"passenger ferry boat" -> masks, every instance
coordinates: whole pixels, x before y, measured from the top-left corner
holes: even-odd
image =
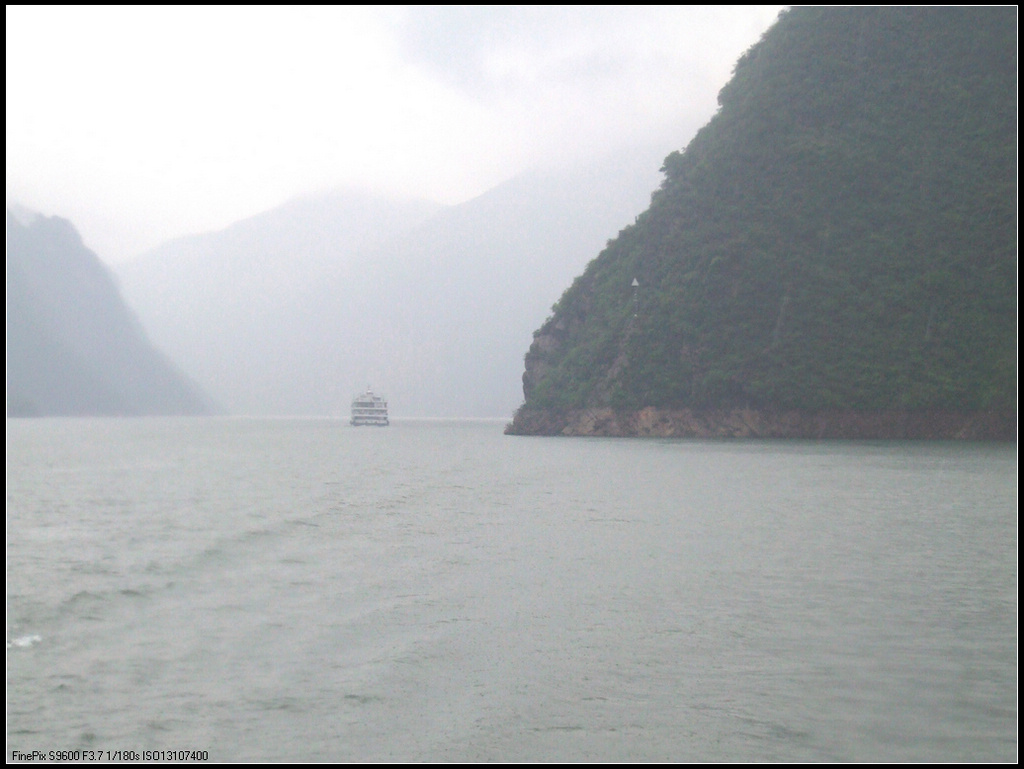
[[[368,387],[366,392],[355,397],[352,402],[350,424],[354,426],[389,426],[387,402],[383,397],[374,394]]]

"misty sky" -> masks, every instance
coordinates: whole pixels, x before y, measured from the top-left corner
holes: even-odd
[[[43,212],[72,218],[90,246],[108,261],[124,259],[173,236],[218,228],[279,204],[298,194],[343,186],[446,203],[462,202],[529,168],[585,160],[628,145],[663,139],[666,151],[683,146],[716,109],[715,98],[737,59],[772,23],[781,7],[421,8],[68,8],[7,6],[7,199]]]

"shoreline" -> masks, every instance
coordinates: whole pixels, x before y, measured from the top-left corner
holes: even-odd
[[[984,411],[970,412],[893,410],[885,411],[824,410],[820,411],[740,409],[668,409],[649,407],[640,410],[618,411],[608,408],[575,409],[566,411],[524,408],[519,409],[504,431],[508,435],[691,438],[847,439],[874,440],[910,439],[923,440],[985,440],[1017,442],[1017,416],[1015,412]]]

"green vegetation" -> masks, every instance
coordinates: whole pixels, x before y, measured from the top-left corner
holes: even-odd
[[[719,94],[720,110],[683,152],[672,152],[663,163],[664,180],[646,212],[607,247],[563,295],[527,353],[526,407],[540,409],[676,407],[709,408],[902,410],[1016,410],[1016,8],[996,8],[800,8],[789,11],[738,61],[733,78]]]

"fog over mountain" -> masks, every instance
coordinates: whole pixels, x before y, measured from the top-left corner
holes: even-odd
[[[700,127],[715,110],[715,96],[738,57],[769,26],[779,6],[251,6],[241,14],[232,6],[7,6],[7,198],[71,220],[103,261],[120,264],[177,237],[218,230],[308,192],[339,188],[372,190],[390,197],[459,205],[532,168],[591,160],[618,147],[671,136],[661,156]]]
[[[390,201],[352,192],[305,197],[221,231],[177,240],[115,268],[126,295],[154,339],[232,413],[262,415],[337,415],[346,412],[351,395],[369,385],[388,396],[394,416],[507,416],[520,403],[519,371],[533,330],[546,316],[562,287],[600,248],[648,204],[665,146],[619,152],[613,159],[576,168],[522,175],[462,205],[442,208],[427,203]]]
[[[92,251],[86,248],[71,222],[57,217],[42,217],[14,207],[7,212],[6,307],[6,399],[8,416],[161,415],[207,414],[215,410],[211,402],[148,342],[138,321],[123,302],[111,274]]]

